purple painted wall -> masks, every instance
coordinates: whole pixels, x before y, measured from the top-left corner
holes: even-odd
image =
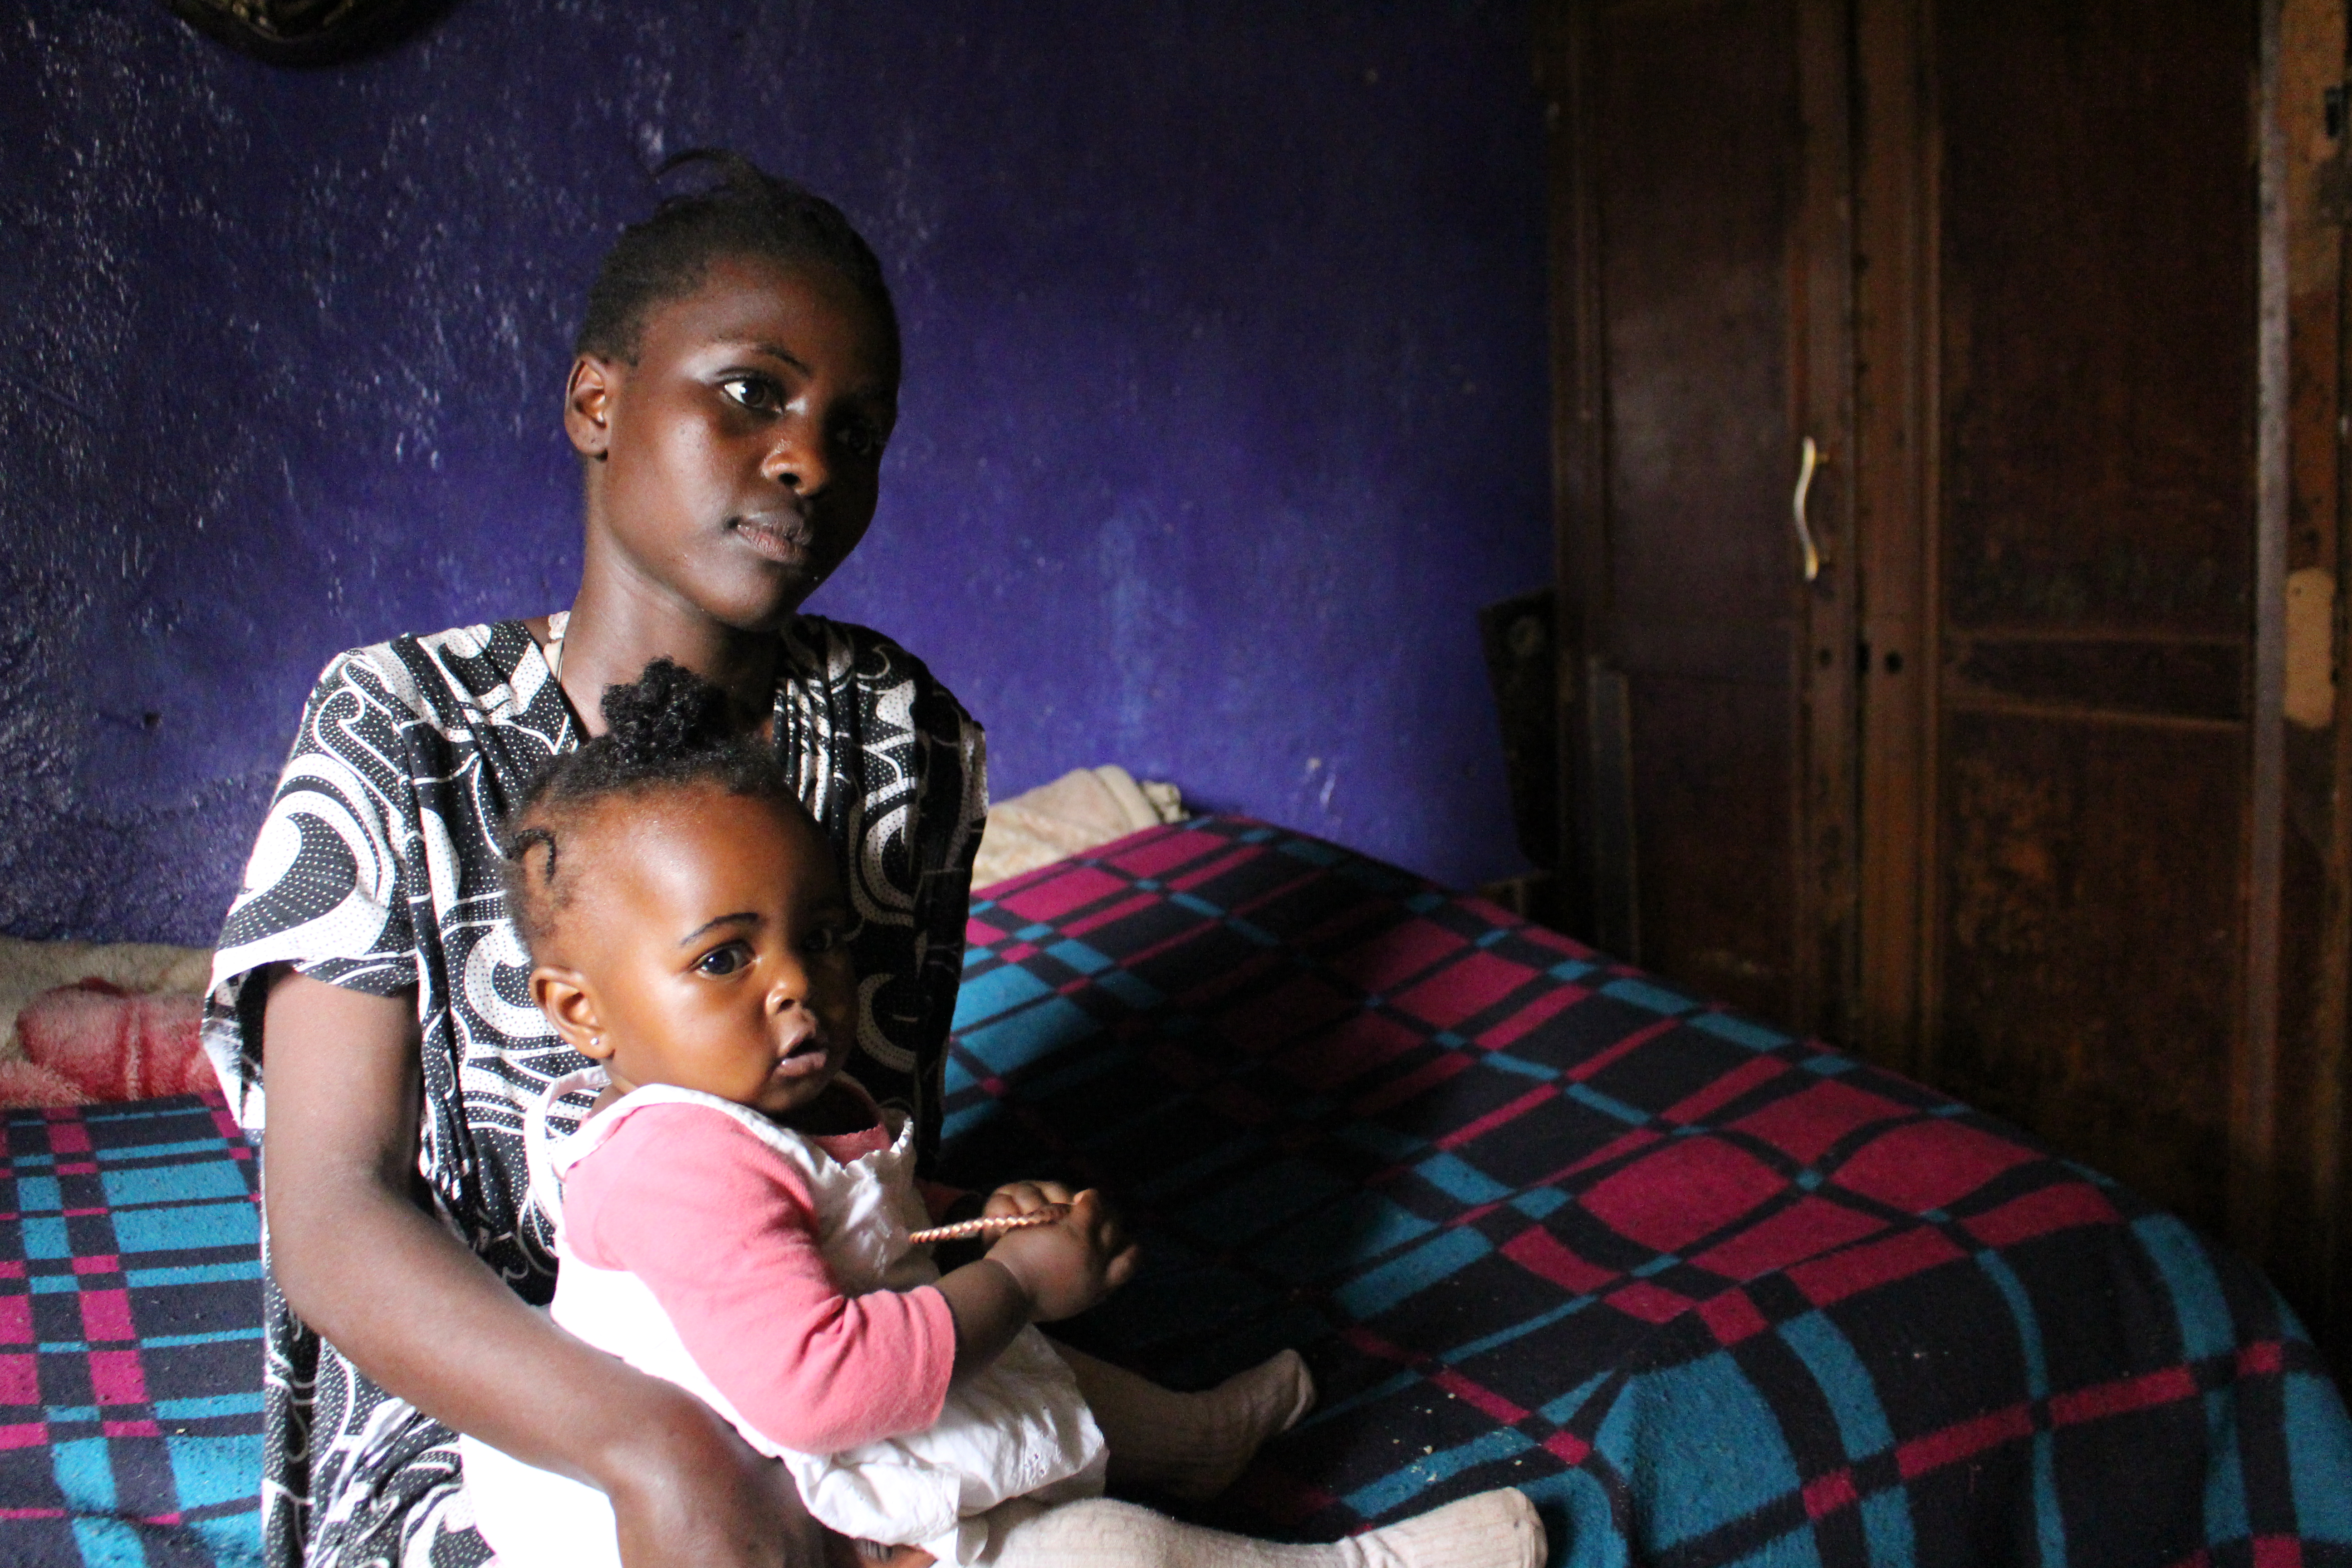
[[[723,141],[835,196],[890,267],[906,328],[908,383],[875,531],[813,609],[883,626],[929,659],[989,728],[999,795],[1099,760],[1178,781],[1195,800],[1293,823],[1458,883],[1517,868],[1473,610],[1548,577],[1540,158],[1523,4],[1148,0],[1125,5],[464,0],[422,37],[377,59],[315,74],[263,68],[188,32],[152,0],[19,0],[0,24],[0,930],[24,935],[211,941],[311,677],[333,651],[397,633],[561,606],[577,577],[575,479],[556,417],[566,347],[595,255],[650,200],[641,168],[677,147]]]

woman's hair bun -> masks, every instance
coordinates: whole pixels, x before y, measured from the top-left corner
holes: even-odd
[[[575,353],[635,362],[646,319],[656,306],[700,289],[715,258],[730,256],[754,257],[792,268],[814,264],[835,270],[862,294],[897,359],[899,329],[880,260],[839,207],[794,182],[770,174],[741,154],[721,149],[696,148],[680,152],[661,163],[656,181],[682,171],[677,186],[644,221],[627,226],[600,264],[575,345]]]
[[[600,704],[609,730],[605,738],[617,760],[626,766],[645,767],[728,749],[731,742],[727,694],[719,687],[665,657],[650,662],[635,683],[607,686]]]
[[[751,159],[728,148],[695,147],[679,151],[665,158],[652,173],[656,183],[682,169],[699,168],[716,176],[695,187],[664,197],[656,204],[656,212],[691,206],[719,198],[745,202],[772,201],[778,194],[812,195],[794,183],[768,174]]]

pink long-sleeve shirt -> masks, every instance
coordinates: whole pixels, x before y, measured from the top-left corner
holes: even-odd
[[[806,1183],[787,1162],[729,1116],[707,1107],[663,1102],[635,1110],[604,1144],[574,1164],[564,1182],[564,1226],[572,1251],[593,1267],[627,1269],[644,1281],[670,1318],[689,1354],[744,1419],[778,1444],[808,1454],[832,1453],[936,1424],[954,1370],[955,1326],[944,1296],[933,1287],[847,1297],[836,1288],[819,1250],[814,1209]],[[889,1145],[889,1134],[878,1124],[869,1131],[812,1141],[844,1163]]]

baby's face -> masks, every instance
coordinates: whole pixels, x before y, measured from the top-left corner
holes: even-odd
[[[853,924],[828,846],[808,819],[784,807],[703,784],[614,798],[567,836],[561,851],[574,894],[558,917],[559,950],[533,973],[533,994],[550,1014],[585,1051],[604,1060],[622,1091],[656,1082],[695,1089],[781,1117],[818,1099],[840,1072],[854,1037],[856,985],[846,942]],[[585,1010],[562,999],[565,985],[575,987]]]

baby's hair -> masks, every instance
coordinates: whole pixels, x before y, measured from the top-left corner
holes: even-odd
[[[690,294],[700,285],[712,261],[726,256],[752,256],[788,265],[818,265],[833,268],[854,286],[876,311],[896,359],[899,336],[895,311],[880,263],[867,244],[836,205],[793,182],[769,174],[744,156],[723,149],[690,149],[669,157],[656,172],[656,178],[686,165],[706,165],[718,174],[717,182],[666,198],[641,222],[628,226],[600,263],[574,353],[635,363],[645,321],[652,306]]]
[[[709,783],[733,795],[772,802],[793,813],[805,813],[772,749],[731,731],[726,692],[665,657],[649,663],[635,684],[607,686],[601,703],[607,731],[550,761],[530,782],[509,823],[503,845],[502,873],[509,912],[527,948],[534,948],[553,928],[556,913],[571,900],[573,878],[564,863],[564,843],[592,806],[611,796],[646,794]]]

